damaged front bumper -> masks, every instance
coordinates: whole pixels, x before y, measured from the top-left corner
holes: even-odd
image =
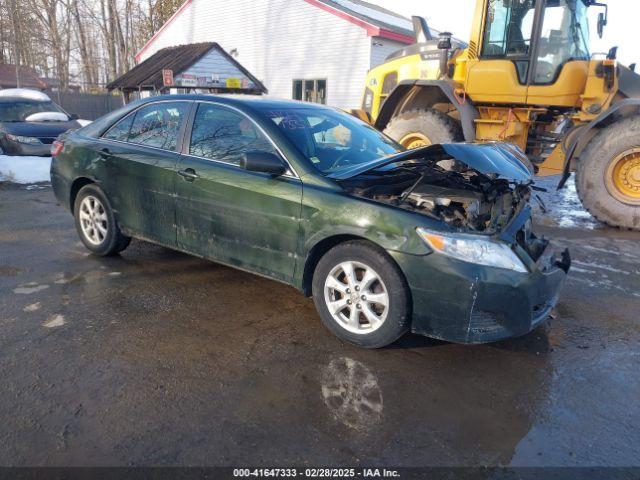
[[[406,277],[410,287],[413,303],[412,332],[456,343],[472,344],[492,342],[527,334],[547,319],[555,305],[571,264],[568,249],[558,255],[548,246],[536,262],[531,261],[528,266],[530,272],[522,273],[500,268],[489,267],[461,261],[437,254],[419,256],[400,253],[392,253]]]
[[[395,258],[406,275],[411,291],[413,302],[412,332],[456,343],[486,343],[523,335],[533,330],[547,318],[557,301],[559,293],[567,274],[568,267],[566,263],[560,266],[554,256],[542,258],[548,263],[527,274],[512,272],[502,269],[479,266],[437,255],[429,255],[422,257],[404,254],[394,254]],[[564,262],[570,262],[566,252]]]

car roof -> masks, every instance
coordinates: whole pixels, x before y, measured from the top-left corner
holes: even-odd
[[[266,109],[276,109],[307,108],[332,109],[324,105],[294,100],[279,99],[275,97],[237,94],[229,95],[201,94],[172,94],[170,95],[162,95],[150,97],[141,102],[143,104],[157,101],[178,100],[188,100],[213,101],[234,106],[244,106],[261,110]]]

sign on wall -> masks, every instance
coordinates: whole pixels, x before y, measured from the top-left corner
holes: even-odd
[[[169,87],[174,85],[174,79],[173,70],[167,69],[162,69],[163,84],[165,87]]]

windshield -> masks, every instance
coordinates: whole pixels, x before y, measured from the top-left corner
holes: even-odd
[[[542,84],[554,82],[563,65],[570,60],[586,60],[590,59],[589,46],[589,24],[586,4],[581,0],[549,0],[545,8],[539,49],[539,53],[535,75],[535,83]]]
[[[46,112],[53,112],[66,113],[57,105],[53,102],[37,102],[26,100],[15,100],[17,101],[5,102],[0,102],[0,122],[22,122],[26,121],[26,118],[35,113]]]
[[[308,107],[268,111],[264,112],[280,129],[284,134],[319,171],[326,175],[347,167],[364,164],[376,159],[397,153],[404,149],[400,145],[365,123],[347,114],[327,109]]]

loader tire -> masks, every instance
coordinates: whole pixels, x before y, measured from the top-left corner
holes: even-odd
[[[460,125],[452,118],[437,110],[431,109],[417,109],[404,112],[397,116],[391,119],[384,131],[384,133],[408,149],[416,148],[427,145],[445,143],[453,143],[461,141],[464,139]]]
[[[630,117],[603,128],[589,143],[580,156],[576,170],[576,189],[583,206],[598,220],[610,226],[640,231],[640,117]]]

